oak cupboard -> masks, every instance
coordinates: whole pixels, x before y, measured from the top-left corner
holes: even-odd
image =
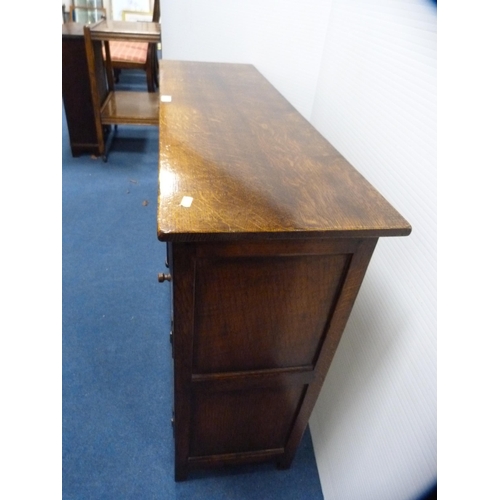
[[[174,374],[175,479],[184,480],[193,468],[271,460],[280,468],[290,467],[339,342],[379,237],[406,236],[412,231],[408,222],[296,111],[252,65],[161,60],[160,65],[160,126],[157,237],[166,245],[168,272],[159,274],[158,280],[172,282],[172,339]]]

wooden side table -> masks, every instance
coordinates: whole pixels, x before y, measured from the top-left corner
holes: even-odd
[[[79,156],[83,153],[93,154],[99,157],[102,153],[102,145],[108,137],[110,130],[110,126],[100,124],[93,107],[91,85],[84,38],[83,23],[69,22],[62,25],[62,93],[71,147],[72,155]],[[93,25],[92,31],[95,35],[94,39],[99,41],[124,40],[158,43],[161,41],[160,23],[142,22],[104,21]],[[96,88],[103,89],[113,85],[113,78],[110,65],[107,66],[108,76],[105,71],[95,71]],[[101,51],[96,50],[96,66],[104,68],[104,64]]]
[[[99,131],[104,127],[113,125],[115,130],[118,124],[129,125],[147,125],[158,126],[158,94],[150,92],[115,90],[113,71],[109,45],[110,41],[137,41],[155,44],[161,40],[160,23],[144,22],[122,22],[102,20],[97,23],[83,28],[87,60],[89,70],[91,94],[95,120],[95,126],[97,131],[98,153],[106,161],[112,135],[109,141]],[[106,55],[104,61],[103,54],[103,47]]]
[[[279,468],[290,467],[339,342],[379,237],[409,235],[412,227],[251,65],[203,63],[161,60],[160,65],[160,132],[157,228],[159,241],[166,242],[169,273],[159,274],[159,281],[172,281],[173,317],[175,480],[185,480],[190,470],[201,467],[274,460]]]

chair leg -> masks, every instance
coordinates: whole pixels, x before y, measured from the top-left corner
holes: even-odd
[[[147,82],[148,92],[155,92],[155,86],[154,77],[150,68],[149,67],[146,73],[147,77]]]
[[[159,70],[157,60],[153,70],[153,74],[154,82],[157,88],[159,88],[159,83],[158,76]]]
[[[117,126],[118,125],[114,124],[109,133],[106,139],[104,146],[104,150],[102,156],[102,158],[103,162],[107,163],[109,153],[111,146],[112,141],[117,131]]]

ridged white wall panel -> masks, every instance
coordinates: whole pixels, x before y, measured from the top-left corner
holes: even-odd
[[[357,301],[311,420],[311,430],[325,499],[354,500],[399,500],[416,498],[436,477],[436,463],[436,9],[434,4],[418,0],[333,0],[311,121],[314,126],[412,223],[413,231],[409,237],[380,239]]]
[[[162,20],[162,58],[169,59],[246,63],[252,64],[309,120],[311,112],[332,0],[316,0],[312,9],[309,0],[213,0],[209,2],[192,0],[161,0]]]

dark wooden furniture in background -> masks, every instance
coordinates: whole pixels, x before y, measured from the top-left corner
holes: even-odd
[[[158,239],[167,243],[167,264],[171,274],[159,274],[159,281],[172,281],[173,317],[175,480],[185,480],[190,470],[197,467],[274,460],[281,469],[290,466],[323,383],[379,237],[409,235],[410,225],[274,88],[252,65],[182,62],[160,60],[160,118],[159,185],[157,221]]]
[[[83,153],[99,155],[98,137],[91,93],[91,87],[87,62],[83,32],[83,24],[73,22],[69,22],[62,25],[62,95],[67,123],[71,149],[73,156],[79,156]],[[101,128],[100,134],[106,137],[106,131]]]
[[[85,42],[87,62],[89,70],[92,101],[95,119],[95,127],[97,131],[98,153],[106,162],[109,143],[101,132],[104,126],[115,126],[119,124],[146,125],[158,126],[158,94],[148,92],[115,90],[111,64],[109,54],[109,41],[116,40],[127,40],[151,43],[160,43],[160,27],[158,23],[142,22],[128,22],[104,20],[92,25],[85,25],[83,29]],[[106,50],[106,61],[104,61],[102,47],[103,43]],[[107,78],[102,77],[107,74]]]

